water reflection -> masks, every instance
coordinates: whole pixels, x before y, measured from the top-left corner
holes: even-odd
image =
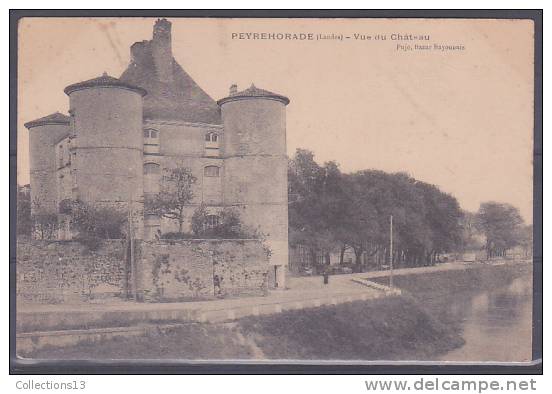
[[[453,300],[450,310],[456,315],[464,314],[463,329],[463,337],[465,341],[465,345],[446,354],[442,359],[448,361],[496,361],[500,362],[531,361],[532,329],[532,279],[530,275],[517,278],[504,288],[474,295],[468,303],[465,299]]]

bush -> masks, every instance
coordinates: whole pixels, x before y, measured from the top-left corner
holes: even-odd
[[[31,235],[32,229],[31,208],[30,193],[25,193],[22,187],[18,185],[17,192],[17,221],[16,226],[18,235]]]
[[[110,207],[95,207],[78,200],[64,200],[60,202],[59,211],[61,213],[69,215],[72,229],[78,232],[77,238],[82,240],[99,239],[118,239],[125,238],[125,230],[128,222],[125,213]]]
[[[194,212],[192,219],[192,231],[194,235],[199,238],[205,238],[210,239],[214,238],[221,239],[233,239],[256,238],[261,238],[257,232],[249,229],[242,225],[240,216],[238,211],[233,208],[224,208],[218,216],[218,225],[211,225],[209,222],[209,216],[211,216],[203,205],[200,205]]]
[[[31,219],[33,228],[36,235],[39,239],[49,239],[56,238],[58,227],[58,219],[57,214],[48,213],[38,214],[32,215]]]
[[[168,233],[164,233],[161,235],[161,239],[171,240],[186,239],[192,239],[194,238],[193,234],[176,232],[166,232]]]

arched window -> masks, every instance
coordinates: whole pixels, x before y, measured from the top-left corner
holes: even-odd
[[[220,175],[220,168],[216,166],[206,166],[204,169],[204,176],[209,177],[219,177]]]
[[[145,163],[144,166],[144,174],[159,174],[160,172],[160,165],[156,163]]]
[[[208,142],[218,142],[218,134],[213,132],[210,132],[205,135],[205,141]]]
[[[219,216],[215,215],[208,215],[206,218],[206,227],[209,228],[214,228],[218,226],[219,224]]]
[[[145,129],[144,132],[144,138],[158,138],[158,131],[153,129]]]
[[[212,131],[205,133],[205,156],[210,157],[219,157],[219,136],[216,132]]]

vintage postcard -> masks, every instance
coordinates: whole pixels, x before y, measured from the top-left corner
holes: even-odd
[[[165,17],[22,17],[17,24],[17,212],[16,277],[12,286],[16,300],[16,350],[18,361],[138,361],[368,364],[384,362],[533,363],[533,174],[535,66],[535,27],[533,19],[407,18],[195,18]]]

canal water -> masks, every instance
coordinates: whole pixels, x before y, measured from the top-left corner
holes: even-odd
[[[496,290],[483,292],[473,295],[469,300],[463,299],[453,300],[450,306],[452,311],[457,310],[463,317],[463,337],[465,341],[464,345],[444,355],[441,359],[443,361],[472,362],[490,361],[501,362],[519,362],[530,361],[532,357],[532,279],[529,274],[515,279],[505,287]]]

